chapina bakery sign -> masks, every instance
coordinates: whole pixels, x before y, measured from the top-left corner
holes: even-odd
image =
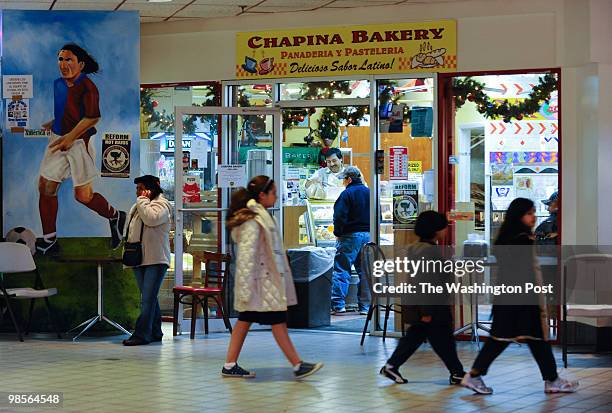
[[[383,25],[339,27],[300,29],[288,31],[244,32],[237,34],[236,78],[267,78],[300,77],[354,74],[387,74],[417,72],[444,72],[455,71],[457,67],[456,38],[456,23],[455,20]]]

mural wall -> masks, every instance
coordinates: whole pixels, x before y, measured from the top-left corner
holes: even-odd
[[[139,175],[139,18],[136,12],[79,12],[17,11],[3,11],[2,22],[3,128],[3,234],[16,227],[30,228],[38,239],[39,252],[52,247],[56,238],[85,237],[112,237],[110,242],[115,246],[127,211],[135,199],[134,178]]]

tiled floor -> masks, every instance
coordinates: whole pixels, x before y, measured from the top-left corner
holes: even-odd
[[[326,362],[323,371],[301,382],[296,382],[289,367],[268,331],[256,331],[248,336],[240,364],[257,372],[257,378],[252,380],[222,379],[219,374],[229,337],[224,332],[190,341],[187,334],[173,340],[170,332],[161,344],[127,348],[120,345],[121,338],[85,339],[79,342],[30,339],[21,344],[9,336],[0,336],[0,392],[44,391],[65,393],[63,411],[80,412],[321,412],[413,412],[417,413],[482,411],[489,412],[612,412],[612,357],[583,355],[572,355],[572,367],[562,374],[580,379],[580,392],[568,395],[546,395],[536,366],[525,346],[512,345],[492,367],[486,383],[496,389],[493,396],[478,396],[465,389],[447,385],[447,373],[428,345],[423,346],[401,371],[411,382],[405,385],[395,385],[378,375],[378,370],[395,346],[397,340],[389,339],[385,345],[380,338],[368,337],[363,348],[359,347],[359,335],[293,331],[292,336],[304,360]],[[460,357],[468,367],[476,354],[475,344],[459,343]],[[8,409],[0,410],[24,412],[29,409]]]

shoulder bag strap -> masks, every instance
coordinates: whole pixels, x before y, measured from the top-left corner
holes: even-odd
[[[124,236],[124,241],[127,242],[128,242],[129,231],[131,223],[137,211],[133,211],[135,212],[131,214],[130,219],[128,222],[126,233]],[[139,241],[142,242],[143,233],[144,229],[144,222],[142,222]]]

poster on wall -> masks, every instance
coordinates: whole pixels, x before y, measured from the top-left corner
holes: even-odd
[[[14,132],[22,132],[24,129],[29,127],[30,109],[29,99],[20,99],[16,100],[7,100],[6,111],[6,128]]]
[[[406,182],[402,183],[395,183],[393,187],[393,225],[394,229],[403,229],[410,228],[410,225],[414,223],[418,214],[419,207],[418,194],[418,183],[414,182]]]
[[[3,95],[5,99],[15,98],[28,99],[33,97],[33,79],[32,75],[2,75],[3,89]]]
[[[407,73],[414,72],[446,72],[455,71],[457,67],[457,40],[455,19],[434,21],[377,25],[326,27],[254,32],[242,32],[236,34],[236,78],[243,79],[280,78],[286,77],[358,75]]]
[[[102,153],[101,174],[103,177],[122,178],[129,178],[130,174],[130,153],[131,135],[128,133],[104,133],[102,140]]]
[[[2,69],[4,97],[21,92],[24,104],[8,111],[2,143],[3,181],[3,234],[20,225],[32,230],[37,238],[37,250],[39,254],[55,256],[64,244],[75,238],[108,238],[108,248],[118,247],[125,224],[125,214],[136,200],[133,179],[138,176],[139,154],[138,138],[131,145],[125,136],[138,137],[140,126],[139,98],[140,94],[140,33],[138,12],[2,10]],[[14,122],[19,125],[26,119],[28,132],[11,130]],[[120,43],[108,33],[118,33],[122,34]],[[106,132],[119,131],[118,136],[109,136]],[[111,179],[118,177],[132,179]]]

